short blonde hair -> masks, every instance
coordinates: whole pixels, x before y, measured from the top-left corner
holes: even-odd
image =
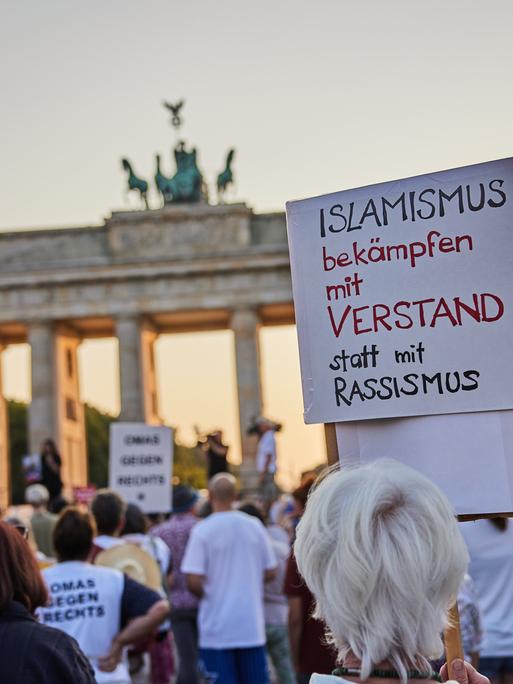
[[[428,667],[428,659],[439,657],[443,651],[441,632],[446,625],[448,608],[455,599],[468,563],[468,555],[451,506],[438,487],[420,473],[391,459],[382,459],[360,467],[331,472],[310,494],[304,515],[299,525],[294,549],[299,569],[316,600],[316,617],[323,618],[329,629],[328,634],[341,659],[351,650],[361,661],[361,679],[367,679],[374,665],[388,658],[405,682],[408,667]]]

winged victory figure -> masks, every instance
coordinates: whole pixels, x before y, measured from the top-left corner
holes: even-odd
[[[182,123],[182,118],[181,120],[180,112],[182,108],[185,103],[183,99],[174,104],[164,101],[163,106],[168,109],[171,114],[171,124],[176,128],[180,127]]]

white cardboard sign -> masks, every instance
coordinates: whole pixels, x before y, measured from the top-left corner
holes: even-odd
[[[507,159],[340,192],[287,204],[287,222],[301,365],[305,423],[349,421],[376,418],[513,409],[513,286],[513,159]]]
[[[337,442],[340,462],[344,466],[360,465],[380,458],[393,458],[420,471],[439,486],[449,499],[458,515],[473,515],[513,512],[513,411],[488,412],[351,422],[339,423],[336,427]]]
[[[169,427],[147,425],[143,423],[118,423],[110,424],[109,486],[116,491],[129,503],[137,504],[144,512],[169,512],[171,508],[171,483],[173,459],[173,448],[172,431]]]

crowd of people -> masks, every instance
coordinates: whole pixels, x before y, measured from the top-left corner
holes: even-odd
[[[451,603],[458,596],[466,663],[456,661],[453,674],[464,684],[511,684],[513,675],[513,531],[505,518],[458,524],[444,495],[424,476],[393,461],[379,461],[363,467],[331,472],[315,483],[315,476],[307,473],[291,495],[280,494],[275,486],[277,425],[261,417],[250,428],[258,437],[258,488],[249,497],[240,495],[236,478],[228,472],[227,449],[219,432],[198,443],[206,454],[210,477],[207,497],[185,484],[173,485],[172,511],[165,515],[146,515],[137,505],[126,503],[114,490],[98,490],[89,505],[64,506],[58,514],[63,487],[50,490],[42,482],[26,488],[26,500],[33,510],[28,525],[15,517],[0,522],[0,681],[118,684],[149,682],[156,684],[320,684],[344,681],[390,684],[394,681],[432,680],[447,679],[442,637]],[[60,479],[60,464],[52,444],[50,481]]]

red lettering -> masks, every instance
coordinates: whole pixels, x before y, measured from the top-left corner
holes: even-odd
[[[431,303],[435,301],[435,299],[431,298],[430,299],[420,300],[413,302],[412,303],[413,306],[419,306],[419,319],[420,325],[421,327],[425,327],[426,323],[425,324],[424,310],[423,305],[426,303]]]
[[[355,335],[364,334],[362,333],[372,332],[372,328],[359,329],[359,324],[363,322],[363,319],[358,316],[357,312],[363,311],[370,308],[368,305],[363,307],[358,307],[353,310],[353,323]]]
[[[337,338],[339,337],[344,325],[345,321],[351,310],[351,305],[346,306],[337,326],[336,322],[335,322],[331,306],[329,305],[327,308],[329,315],[332,328],[334,333]]]
[[[451,322],[452,326],[458,326],[458,321],[454,317],[451,312],[443,296],[439,301],[432,318],[430,325],[430,327],[435,327],[437,318],[448,317]]]
[[[392,330],[392,326],[385,320],[389,317],[391,312],[389,307],[384,304],[375,304],[373,307],[373,311],[374,331],[378,332],[379,323],[387,330]],[[384,313],[378,315],[378,308],[384,309]]]
[[[488,293],[484,293],[480,296],[481,301],[482,321],[487,322],[493,322],[501,318],[504,312],[504,305],[501,299],[497,296],[493,294]],[[494,317],[489,317],[487,313],[486,304],[486,298],[491,298],[497,305],[497,312]]]
[[[332,256],[328,255],[325,246],[323,246],[323,266],[325,271],[329,271],[333,270],[336,266],[336,260]],[[328,264],[332,264],[331,266]]]

